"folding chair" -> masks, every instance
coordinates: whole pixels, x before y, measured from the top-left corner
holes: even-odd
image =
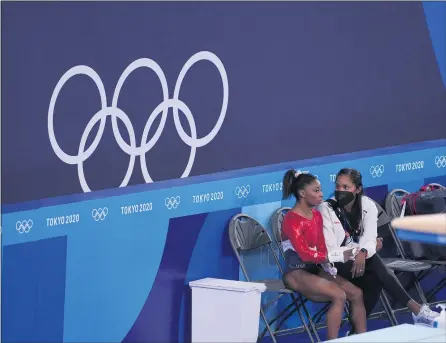
[[[393,190],[387,194],[385,201],[385,210],[390,220],[392,220],[401,216],[404,211],[405,207],[403,209],[403,203],[402,201],[405,196],[410,194],[409,192],[403,189],[395,189]]]
[[[375,204],[378,210],[378,230],[379,236],[384,237],[386,236],[391,237],[396,249],[395,253],[393,254],[399,257],[382,257],[384,264],[398,275],[402,273],[408,273],[412,277],[409,286],[405,287],[407,291],[414,287],[422,302],[427,302],[422,288],[418,280],[418,275],[424,271],[429,270],[432,268],[431,264],[421,261],[416,261],[411,259],[407,259],[399,244],[400,242],[394,230],[390,224],[390,218],[381,206],[375,202]],[[393,320],[397,323],[395,313],[399,312],[403,312],[409,309],[405,306],[402,308],[395,310],[391,306],[389,300],[385,301],[388,305]],[[385,239],[384,241],[384,246],[388,245]],[[382,255],[380,251],[380,256]]]
[[[432,272],[446,267],[446,261],[442,260],[435,260],[430,259],[426,260],[418,260],[416,261],[430,266],[430,268],[426,268],[417,275],[416,283],[419,285],[420,291],[423,294],[422,301],[431,305],[439,303],[439,301],[432,301],[439,291],[445,287],[446,287],[446,277],[439,281],[436,286],[425,294],[420,285],[421,281]],[[403,198],[410,193],[402,189],[395,189],[388,194],[385,201],[386,210],[389,215],[389,220],[399,217],[403,217],[405,213],[405,204],[403,204]],[[396,244],[399,254],[403,259],[415,261],[416,256],[420,257],[424,255],[423,250],[423,244],[414,242],[405,245],[411,248],[408,253],[394,229],[389,225],[394,241]],[[444,189],[445,187],[439,184],[432,183],[427,186],[439,187]],[[411,255],[411,259],[407,258]]]
[[[314,339],[310,331],[302,313],[300,307],[302,303],[297,303],[302,301],[301,297],[296,297],[295,293],[285,287],[281,279],[251,280],[242,257],[253,251],[267,246],[274,259],[276,265],[280,273],[284,273],[272,246],[272,242],[269,233],[255,219],[245,214],[238,214],[231,219],[229,225],[229,240],[244,275],[247,281],[263,283],[266,287],[266,292],[276,293],[277,297],[260,308],[260,314],[266,326],[265,330],[259,335],[258,340],[262,339],[268,331],[273,342],[277,343],[276,336],[292,331],[294,329],[287,329],[281,330],[280,325],[284,322],[283,318],[288,318],[292,313],[297,312],[308,335],[312,343],[314,343]],[[291,302],[278,315],[271,319],[267,319],[265,312],[269,307],[285,295],[290,296]],[[275,330],[272,329],[271,325],[281,320]]]
[[[405,209],[405,205],[403,205],[403,198],[411,193],[403,189],[395,189],[387,194],[385,201],[385,210],[391,221],[392,220],[400,216],[404,216]],[[446,189],[443,185],[436,183],[431,183],[426,186],[439,187],[437,188]]]
[[[281,245],[282,241],[282,237],[281,233],[282,227],[282,222],[285,215],[291,208],[287,207],[281,207],[272,214],[271,221],[272,227],[274,240],[277,247],[281,255],[283,260],[285,260],[285,255]],[[324,324],[320,324],[320,322],[328,310],[331,303],[329,302],[325,305],[312,317],[310,315],[308,310],[304,304],[310,300],[306,299],[303,302],[303,307],[306,314],[309,320],[311,329],[314,331],[315,335],[318,335],[316,330],[321,329],[327,326]],[[343,320],[343,322],[350,321],[349,313],[349,309],[347,304],[345,310],[346,316]]]

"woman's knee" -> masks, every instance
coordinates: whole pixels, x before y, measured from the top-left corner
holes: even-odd
[[[289,274],[291,273],[285,273],[284,275],[283,273],[282,279],[284,286],[289,289],[291,285],[292,279],[291,275]]]
[[[284,285],[287,289],[291,289],[292,290],[297,291],[297,283],[296,278],[293,274],[295,273],[293,272],[288,272],[284,274],[282,278]]]
[[[330,300],[334,303],[335,303],[339,304],[343,306],[345,303],[347,298],[346,294],[343,290],[338,287],[337,287],[333,289],[330,296]]]
[[[349,291],[348,296],[348,300],[354,303],[361,302],[363,302],[363,292],[360,288],[356,287],[355,287],[350,290]]]

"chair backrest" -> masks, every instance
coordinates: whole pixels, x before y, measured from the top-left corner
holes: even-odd
[[[391,220],[389,216],[383,208],[378,203],[374,201],[378,211],[378,224],[377,222],[378,227],[388,224],[392,221]]]
[[[281,234],[282,226],[283,219],[285,215],[291,208],[289,207],[281,207],[274,212],[272,218],[271,218],[273,234],[275,241],[279,248],[281,248],[280,246],[282,242],[282,238]]]
[[[259,223],[253,218],[245,214],[238,214],[232,218],[229,224],[229,237],[231,245],[236,252],[252,250],[271,244],[271,240],[270,236],[260,223]]]
[[[430,249],[427,245],[416,242],[405,242],[401,241],[396,230],[391,226],[390,222],[386,225],[393,240],[396,245],[397,251],[400,256],[404,258],[414,258],[423,256]],[[386,198],[386,211],[390,220],[397,217],[404,216],[404,211],[405,207],[402,203],[402,198],[410,193],[401,189],[395,189],[388,194]],[[379,234],[385,235],[386,228],[378,224]],[[383,252],[386,256],[388,254],[390,249],[388,248]],[[386,247],[385,242],[383,247]],[[377,207],[379,206],[377,203]]]
[[[283,274],[283,271],[277,256],[273,250],[271,237],[267,231],[258,221],[246,214],[238,214],[231,219],[229,225],[229,240],[238,261],[247,281],[250,281],[250,277],[247,270],[248,266],[244,260],[245,257],[254,256],[249,252],[253,252],[257,249],[265,247],[269,247],[269,252],[273,257],[275,264],[274,269]],[[259,256],[263,255],[262,251]]]
[[[380,256],[384,258],[393,258],[399,255],[404,256],[403,248],[399,239],[395,231],[390,224],[391,220],[390,217],[382,207],[378,203],[374,201],[378,211],[378,220],[377,224],[378,230],[378,236],[384,238],[384,244],[382,249],[379,253]],[[389,242],[389,238],[392,240]]]
[[[430,184],[426,185],[434,188],[445,189],[446,187],[438,183],[428,183]]]
[[[402,200],[404,196],[410,194],[409,192],[403,189],[395,189],[388,193],[386,197],[385,202],[385,211],[391,220],[393,219],[401,216],[403,208]]]
[[[390,227],[390,229],[394,238],[400,253],[403,257],[420,258],[424,258],[430,260],[435,260],[446,253],[438,247],[427,244],[423,244],[419,242],[402,242],[399,238],[396,230]],[[402,198],[410,193],[402,189],[395,189],[388,194],[385,201],[386,211],[391,219],[404,215],[405,203],[403,207]],[[443,185],[432,183],[428,186],[436,186],[444,189]]]

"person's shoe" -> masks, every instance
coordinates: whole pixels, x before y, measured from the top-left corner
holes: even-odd
[[[435,319],[439,316],[439,313],[431,310],[426,304],[423,304],[417,316],[412,313],[413,320],[415,325],[422,325],[432,327],[434,326]]]

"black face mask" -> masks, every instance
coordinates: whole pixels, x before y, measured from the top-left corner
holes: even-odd
[[[344,207],[355,199],[355,194],[351,192],[347,191],[335,191],[334,193],[336,201],[337,201],[340,207]]]

